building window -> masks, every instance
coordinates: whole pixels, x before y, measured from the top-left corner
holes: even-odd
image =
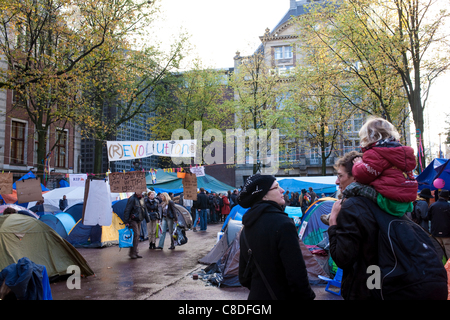
[[[67,145],[67,131],[58,130],[57,129],[56,134],[57,143],[55,147],[55,167],[64,168],[66,167]]]
[[[25,137],[26,123],[19,122],[15,121],[12,121],[11,140],[11,163],[18,164],[24,164]]]
[[[289,59],[293,58],[293,53],[292,46],[283,46],[281,47],[275,47],[274,50],[275,54],[275,58],[276,60],[283,59]]]

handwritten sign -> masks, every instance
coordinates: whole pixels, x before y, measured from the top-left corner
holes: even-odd
[[[4,174],[0,174],[0,194],[12,194],[13,192],[12,186],[13,182],[13,174],[11,173],[2,173]]]
[[[184,199],[188,200],[192,200],[196,201],[197,199],[197,178],[195,174],[190,173],[186,173],[185,178],[182,179],[184,191]]]
[[[131,171],[133,172],[119,173],[113,173],[109,174],[109,178],[110,188],[112,193],[119,193],[132,192],[141,193],[147,191],[145,172],[139,171]]]
[[[184,157],[195,157],[196,153],[196,140],[174,140],[170,141],[107,141],[108,161],[114,161],[138,159],[153,156],[178,157],[176,158]]]
[[[18,203],[25,203],[34,201],[38,201],[43,199],[41,185],[39,177],[38,179],[29,179],[18,181],[16,183]]]

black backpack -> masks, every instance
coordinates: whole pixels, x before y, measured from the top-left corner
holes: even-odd
[[[438,296],[447,299],[447,274],[444,265],[447,260],[445,251],[435,238],[421,227],[405,216],[396,217],[386,213],[377,206],[372,205],[366,206],[372,209],[373,215],[379,225],[378,248],[378,266],[381,272],[380,290],[375,290],[374,295],[384,300],[402,300],[411,299],[420,300],[433,299]],[[372,201],[362,197],[363,201]]]

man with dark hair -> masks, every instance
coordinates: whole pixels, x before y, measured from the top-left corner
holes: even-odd
[[[147,214],[147,209],[144,202],[144,198],[141,193],[134,193],[128,200],[124,212],[124,221],[125,225],[133,230],[134,234],[133,243],[133,247],[130,248],[129,255],[131,259],[143,258],[139,254],[138,246],[141,227],[141,224]]]
[[[15,209],[11,207],[7,207],[3,212],[3,215],[12,214],[13,214],[17,213],[16,209]]]
[[[208,199],[208,198],[205,192],[204,188],[200,188],[200,192],[197,196],[197,208],[196,208],[199,214],[200,218],[200,231],[206,231],[207,227],[207,210],[209,206]],[[196,232],[195,223],[194,226],[193,231]]]

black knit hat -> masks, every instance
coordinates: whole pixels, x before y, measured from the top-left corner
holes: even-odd
[[[267,175],[255,174],[247,179],[244,186],[238,195],[237,200],[238,204],[243,208],[247,208],[251,207],[255,203],[261,201],[268,192],[276,179],[273,175]]]

